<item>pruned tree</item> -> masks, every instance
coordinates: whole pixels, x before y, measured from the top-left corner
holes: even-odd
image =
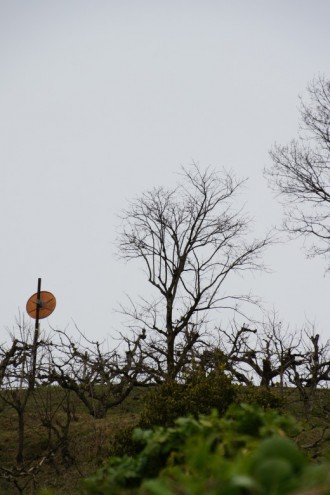
[[[300,347],[301,339],[299,334],[291,332],[288,328],[284,328],[276,313],[272,313],[255,329],[245,325],[241,326],[234,322],[230,324],[228,328],[218,328],[218,343],[206,351],[210,363],[221,354],[223,367],[232,377],[237,382],[248,386],[255,384],[268,388],[276,384],[282,388],[289,383],[287,374],[294,364],[299,365],[301,361]]]
[[[327,387],[330,381],[330,339],[324,341],[320,338],[320,334],[316,333],[314,325],[308,324],[302,333],[302,337],[300,347],[300,358],[298,362],[294,361],[288,372],[288,376],[290,383],[296,387],[304,404],[306,412],[310,412],[315,402],[316,394],[318,388]]]
[[[308,254],[312,256],[319,255],[328,257],[330,253],[330,81],[322,77],[318,77],[307,87],[310,99],[307,104],[301,99],[301,127],[299,137],[287,145],[275,145],[270,153],[273,164],[265,172],[271,186],[282,197],[285,215],[284,229],[294,236],[301,236],[311,241],[308,247]]]
[[[123,225],[119,238],[119,248],[121,257],[127,260],[138,259],[144,266],[147,277],[156,294],[154,300],[143,299],[141,305],[133,304],[128,308],[122,308],[123,312],[131,318],[130,325],[135,334],[146,333],[142,348],[146,358],[146,370],[157,381],[175,378],[189,360],[192,349],[201,338],[208,312],[213,309],[230,309],[239,311],[241,301],[253,302],[252,296],[244,294],[229,294],[225,292],[226,282],[234,273],[261,268],[260,255],[270,239],[247,241],[249,221],[242,212],[234,208],[235,196],[242,183],[226,172],[219,173],[211,170],[202,171],[195,165],[188,169],[183,169],[182,180],[176,187],[169,189],[161,187],[146,192],[132,202],[122,215]]]
[[[293,400],[297,401],[297,393],[304,406],[305,412],[310,412],[317,401],[322,406],[322,398],[328,397],[323,394],[318,394],[316,390],[329,386],[330,380],[330,339],[324,341],[315,330],[314,326],[309,323],[300,331],[293,331],[282,323],[274,311],[267,318],[258,328],[252,328],[231,324],[228,329],[218,328],[218,341],[200,354],[198,358],[199,362],[210,369],[216,366],[221,366],[232,378],[237,383],[249,386],[254,384],[268,388],[276,385],[288,398],[289,390],[293,392]]]
[[[4,346],[1,350],[3,357],[1,361],[1,381],[0,396],[3,402],[15,411],[17,416],[17,432],[18,436],[17,449],[17,457],[16,455],[17,464],[22,465],[24,460],[25,428],[26,423],[25,419],[26,411],[31,392],[31,388],[29,386],[31,374],[32,360],[32,327],[26,320],[20,313],[17,319],[15,328],[10,332],[11,342],[10,348],[6,350]]]
[[[49,443],[40,456],[35,451],[32,457],[29,451],[30,442],[33,436],[33,428],[31,428],[31,406],[34,402],[38,404],[38,413],[42,417],[44,413],[42,399],[52,389],[43,386],[49,384],[48,378],[43,371],[50,368],[47,364],[48,349],[51,344],[42,335],[37,344],[38,348],[37,360],[33,358],[35,348],[33,327],[20,312],[13,330],[9,332],[9,343],[0,346],[0,399],[6,414],[10,414],[13,431],[17,437],[15,462],[9,454],[8,459],[2,461],[0,467],[0,480],[13,485],[19,493],[26,493],[31,490],[36,491],[39,473],[43,470],[44,464],[50,461],[58,449],[63,449],[65,439],[57,438],[55,442]],[[31,381],[32,369],[35,387],[30,387]],[[34,427],[40,432],[40,426],[46,426],[42,424]],[[56,420],[54,414],[52,421]]]
[[[82,401],[89,413],[96,418],[103,418],[109,409],[123,402],[135,385],[147,381],[149,377],[143,376],[142,357],[139,351],[139,345],[143,335],[137,336],[134,342],[130,342],[127,350],[121,349],[107,349],[103,342],[93,341],[81,334],[79,339],[72,337],[66,332],[58,330],[54,332],[49,354],[48,368],[44,370],[45,377],[52,383],[56,383],[65,390],[71,391]]]
[[[17,367],[20,363],[26,359],[26,356],[28,347],[27,343],[16,338],[13,338],[10,343],[9,347],[4,344],[0,344],[0,387],[4,384],[5,386],[8,374],[7,372],[12,366]]]

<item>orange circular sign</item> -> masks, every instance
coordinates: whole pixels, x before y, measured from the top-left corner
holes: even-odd
[[[30,316],[35,319],[37,318],[37,308],[39,305],[39,320],[48,317],[54,310],[56,306],[56,300],[55,296],[51,293],[47,291],[41,291],[39,301],[38,298],[38,293],[36,293],[29,298],[26,305],[26,310],[29,315]]]

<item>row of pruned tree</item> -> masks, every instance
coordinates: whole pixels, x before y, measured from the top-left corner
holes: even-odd
[[[82,477],[76,460],[78,454],[72,444],[72,424],[78,421],[82,408],[96,419],[104,418],[108,410],[122,403],[137,383],[142,386],[148,381],[146,375],[142,373],[142,356],[138,349],[142,336],[130,342],[125,351],[117,349],[110,350],[103,344],[91,341],[77,332],[78,337],[73,338],[66,331],[56,330],[41,334],[35,347],[33,326],[21,315],[7,342],[0,346],[0,420],[3,432],[6,424],[14,425],[17,432],[16,453],[16,463],[10,454],[5,461],[0,462],[0,479],[13,484],[19,493],[36,491],[40,471],[50,464],[57,473],[61,467],[75,467]],[[31,453],[31,444],[35,451]]]
[[[0,477],[14,483],[19,493],[24,493],[25,487],[38,479],[38,474],[45,463],[55,462],[55,456],[61,456],[63,466],[70,466],[75,463],[75,453],[70,446],[70,428],[79,416],[77,409],[83,408],[96,419],[104,418],[108,411],[123,402],[135,386],[147,387],[173,378],[165,375],[161,365],[164,354],[158,353],[159,374],[154,364],[158,360],[154,347],[148,349],[144,332],[138,335],[135,340],[128,339],[126,344],[110,350],[105,343],[90,340],[79,333],[79,338],[71,336],[66,332],[53,330],[48,335],[42,334],[38,342],[35,374],[32,388],[31,373],[34,355],[33,328],[23,319],[18,322],[10,342],[0,348],[1,385],[0,390],[0,416],[11,410],[16,415],[17,433],[17,449],[16,466],[0,465]],[[206,376],[213,371],[230,375],[235,382],[243,386],[260,385],[266,388],[276,387],[287,396],[288,387],[298,391],[306,412],[310,412],[319,387],[327,386],[330,380],[330,341],[323,341],[311,326],[294,333],[273,315],[257,328],[232,324],[225,329],[217,327],[212,333],[213,340],[205,338],[190,348],[183,365],[176,375],[176,380],[185,380],[195,371],[204,372]],[[27,445],[27,416],[32,412],[39,417],[34,422],[47,433],[47,440],[43,447],[43,454],[31,461],[31,456],[25,454]]]
[[[306,412],[312,407],[318,387],[328,387],[330,380],[330,340],[322,340],[319,334],[317,334],[313,325],[307,324],[305,328],[298,331],[292,331],[277,318],[276,314],[272,314],[261,326],[261,329],[253,329],[243,326],[231,325],[229,329],[218,329],[218,345],[203,352],[202,357],[206,362],[219,359],[224,369],[240,384],[249,385],[257,384],[263,387],[278,387],[282,391],[288,388],[292,388],[298,391],[300,399],[304,402]]]
[[[54,385],[71,392],[80,400],[90,415],[99,418],[104,417],[108,410],[122,403],[135,386],[145,387],[173,379],[169,373],[166,377],[162,368],[163,354],[157,354],[153,345],[148,349],[143,332],[134,341],[127,339],[126,347],[120,346],[109,351],[105,343],[90,340],[79,332],[79,338],[70,336],[66,331],[54,330],[45,338],[41,338],[38,343],[37,362],[34,379],[35,387],[31,387],[30,375],[33,364],[33,328],[24,321],[17,323],[20,335],[12,335],[12,343],[1,346],[0,355],[1,384],[0,397],[17,410],[18,415],[22,412],[34,389]],[[267,388],[276,386],[282,388],[295,386],[299,391],[302,399],[310,399],[318,387],[327,385],[330,380],[330,339],[324,342],[311,324],[300,331],[292,331],[287,327],[274,314],[257,329],[232,323],[227,329],[215,328],[208,340],[198,340],[198,344],[191,348],[175,378],[180,381],[196,369],[204,370],[207,375],[211,370],[228,373],[234,382],[244,385],[259,385]],[[180,347],[175,352],[181,357]]]

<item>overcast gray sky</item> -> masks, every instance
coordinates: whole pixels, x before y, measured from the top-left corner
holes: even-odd
[[[195,161],[202,167],[210,166],[233,170],[237,176],[249,178],[240,200],[246,203],[246,211],[254,218],[255,234],[261,237],[270,226],[281,222],[281,210],[262,175],[263,168],[270,164],[268,152],[275,141],[284,144],[296,136],[299,121],[298,95],[303,94],[309,81],[318,73],[330,77],[330,2],[326,0],[259,0],[148,1],[102,0],[0,0],[0,267],[0,341],[5,340],[5,328],[13,325],[19,308],[24,311],[27,298],[36,291],[37,278],[42,277],[44,290],[52,291],[57,297],[57,308],[45,325],[73,328],[72,318],[89,337],[101,338],[120,330],[120,321],[113,311],[127,292],[134,297],[145,293],[147,284],[138,264],[125,265],[114,258],[116,230],[120,224],[117,215],[128,201],[152,186],[175,184],[177,171]],[[329,276],[324,276],[325,265],[322,260],[305,260],[300,241],[269,247],[264,259],[273,273],[247,277],[238,283],[262,297],[269,308],[275,307],[283,319],[296,328],[308,318],[318,324],[319,331],[329,337]]]

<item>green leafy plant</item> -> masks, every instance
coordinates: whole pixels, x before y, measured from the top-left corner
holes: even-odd
[[[157,427],[153,430],[135,430],[133,437],[143,445],[142,451],[134,457],[111,458],[95,475],[84,482],[87,495],[123,494],[150,495],[276,495],[316,493],[326,495],[330,495],[330,479],[327,466],[312,465],[300,450],[287,436],[297,432],[297,425],[292,418],[283,416],[273,411],[268,411],[248,405],[232,405],[222,419],[215,409],[210,416],[202,416],[198,419],[190,417],[178,419],[173,427]]]

